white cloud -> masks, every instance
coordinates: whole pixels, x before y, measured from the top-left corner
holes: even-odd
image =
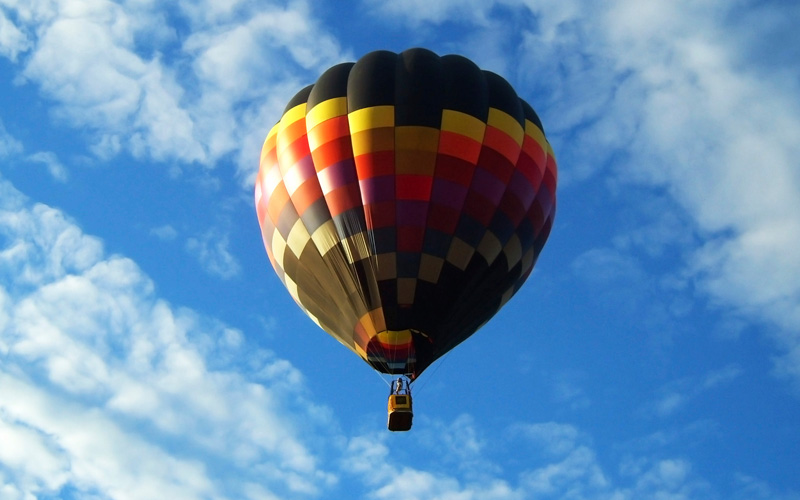
[[[572,425],[553,422],[542,422],[544,423],[526,424],[521,424],[516,426],[512,429],[513,435],[520,435],[542,449],[543,451],[552,455],[561,456],[566,455],[575,448],[581,436],[577,428]]]
[[[217,496],[201,463],[190,460],[175,459],[157,447],[125,431],[103,414],[72,404],[12,376],[0,373],[0,395],[3,401],[3,413],[20,424],[8,429],[14,441],[27,446],[14,448],[15,460],[4,462],[22,481],[21,485],[29,495],[56,493],[69,483],[78,490],[99,491],[112,498],[125,499],[160,498],[165,495],[175,498],[199,499]]]
[[[795,138],[800,132],[800,110],[794,97],[798,89],[742,68],[737,60],[737,41],[720,37],[716,22],[725,8],[704,6],[688,12],[672,9],[633,20],[609,16],[609,31],[612,43],[627,47],[620,62],[639,76],[644,94],[641,129],[631,161],[621,172],[631,173],[648,183],[666,186],[705,235],[705,242],[690,260],[687,271],[696,284],[712,301],[752,318],[772,323],[780,328],[779,341],[789,353],[800,346],[800,283],[790,277],[800,275],[800,254],[793,250],[800,238],[800,176],[795,166],[800,149]]]
[[[27,156],[27,160],[32,162],[44,164],[51,176],[56,180],[60,182],[66,182],[68,175],[67,169],[59,160],[56,154],[52,152],[45,152],[41,151]]]
[[[129,1],[120,4],[102,0],[79,2],[74,0],[11,2],[10,6],[19,32],[36,33],[25,43],[30,53],[24,62],[23,80],[37,84],[46,96],[56,101],[56,116],[92,131],[89,150],[104,161],[125,150],[140,158],[212,166],[221,158],[233,152],[242,178],[249,181],[258,163],[246,147],[259,145],[291,95],[314,79],[324,68],[350,58],[340,50],[339,44],[313,15],[313,8],[306,1],[293,1],[289,5],[246,2],[180,2],[178,14],[191,23],[185,40],[167,22],[175,14],[158,2]]]
[[[236,152],[239,175],[250,190],[257,167],[257,157],[251,152],[259,151],[267,132],[280,117],[286,102],[292,95],[311,82],[328,66],[353,58],[341,50],[338,43],[312,14],[312,8],[306,1],[290,2],[287,6],[242,2],[220,5],[216,2],[184,3],[183,7],[192,21],[192,33],[183,43],[183,50],[191,59],[192,68],[199,85],[198,99],[193,105],[198,133],[204,138],[212,156],[217,157],[232,151]]]
[[[692,401],[727,384],[731,383],[742,374],[742,369],[738,366],[733,364],[719,369],[710,371],[702,377],[686,377],[667,384],[661,391],[660,397],[652,405],[652,411],[657,415],[663,417],[671,416],[683,408]]]
[[[165,241],[169,241],[173,240],[178,237],[178,232],[173,226],[169,224],[165,224],[165,225],[154,228],[150,230],[150,234],[156,237],[161,240]]]
[[[433,23],[439,23],[456,20],[462,20],[480,24],[487,23],[487,14],[493,7],[492,3],[479,0],[443,0],[434,2],[423,0],[413,0],[401,2],[382,2],[378,0],[368,0],[367,3],[371,9],[390,19],[400,18],[409,23],[414,27],[426,22]]]
[[[236,258],[228,249],[229,241],[228,236],[212,230],[197,238],[188,238],[186,246],[186,250],[196,258],[206,272],[224,279],[228,279],[237,275],[240,271],[240,266]]]
[[[4,443],[0,464],[8,494],[35,496],[58,493],[62,487],[112,498],[240,498],[261,489],[278,497],[316,495],[336,482],[336,476],[325,470],[309,443],[326,416],[305,398],[302,377],[290,364],[265,351],[250,352],[242,343],[242,333],[184,309],[176,309],[154,296],[153,284],[126,258],[105,256],[100,241],[87,236],[59,211],[42,205],[33,205],[5,181],[0,186],[0,233],[4,239],[0,259],[0,350],[5,358],[0,369],[0,434]],[[251,367],[243,372],[229,364],[233,357]]]
[[[0,55],[8,58],[12,61],[16,61],[18,55],[26,50],[30,47],[30,43],[25,34],[19,30],[15,24],[7,18],[5,12],[0,10]]]
[[[357,477],[368,487],[365,498],[396,498],[448,500],[496,499],[500,500],[565,498],[607,500],[634,500],[644,498],[684,499],[695,498],[714,498],[716,493],[705,479],[698,475],[689,461],[680,457],[658,458],[638,453],[625,453],[618,463],[604,467],[587,435],[574,425],[559,422],[517,423],[506,429],[505,437],[487,436],[492,448],[502,449],[506,452],[498,463],[484,457],[485,470],[479,475],[474,470],[443,467],[440,457],[448,454],[439,452],[428,458],[416,453],[412,459],[404,456],[403,451],[392,447],[386,435],[367,435],[354,437],[349,440],[342,467],[346,474]],[[416,446],[417,440],[429,448],[431,439],[438,441],[439,437],[415,434],[409,437]],[[452,425],[464,424],[463,418],[459,417]]]
[[[23,147],[21,143],[10,134],[9,134],[1,119],[0,121],[0,158],[3,158],[19,154],[23,151]]]
[[[26,79],[37,82],[48,96],[60,103],[58,114],[80,126],[88,126],[95,130],[99,143],[123,140],[134,154],[150,156],[156,159],[176,158],[187,162],[204,160],[203,148],[193,135],[192,119],[180,104],[182,90],[165,71],[157,59],[145,60],[135,52],[136,26],[128,12],[118,5],[98,0],[90,3],[64,2],[59,16],[43,28],[23,74]]]

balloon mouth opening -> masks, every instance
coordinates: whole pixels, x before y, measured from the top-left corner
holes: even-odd
[[[375,369],[384,373],[396,375],[414,374],[416,365],[416,354],[413,336],[411,330],[386,330],[378,333],[369,340],[366,350],[367,362]]]

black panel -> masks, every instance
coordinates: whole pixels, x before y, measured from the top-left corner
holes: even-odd
[[[512,221],[509,218],[502,210],[498,210],[494,215],[494,216],[488,227],[488,228],[498,239],[503,245],[508,242],[508,241],[515,232],[516,228]]]
[[[523,110],[525,118],[530,121],[537,125],[544,134],[544,129],[542,124],[537,114],[533,108],[524,100],[520,100]]]
[[[282,208],[276,225],[279,232],[283,237],[286,240],[292,228],[299,218],[295,208],[291,201],[288,201]]]
[[[440,128],[441,124],[442,94],[443,86],[442,70],[438,55],[428,50],[422,49],[410,49],[399,54],[395,71],[395,125],[400,126],[414,125]]]
[[[289,101],[284,110],[284,114],[285,113],[296,106],[301,104],[307,102],[308,97],[314,85],[313,85],[309,85],[301,90]]]
[[[477,248],[486,231],[486,227],[478,221],[466,214],[462,213],[457,227],[454,236],[461,239],[474,248]]]
[[[416,252],[397,252],[396,256],[397,274],[397,278],[416,278],[418,274],[421,260],[421,254]]]
[[[347,83],[348,113],[356,110],[379,105],[393,105],[395,97],[395,68],[398,55],[388,51],[376,51],[367,54],[357,61],[351,69]]]
[[[366,224],[363,209],[360,205],[347,210],[333,217],[332,218],[338,234],[341,240],[361,232],[366,228]]]
[[[516,119],[524,129],[524,121],[525,115],[519,98],[514,90],[506,80],[498,75],[489,71],[483,71],[489,90],[489,106],[498,109],[507,113]]]
[[[331,218],[326,201],[323,197],[314,202],[306,209],[301,218],[309,234],[313,234],[314,232]]]
[[[314,85],[314,87],[308,98],[308,104],[309,110],[319,103],[331,99],[341,97],[345,97],[347,93],[347,85],[349,74],[354,64],[351,62],[340,64],[332,67],[323,73]]]
[[[397,247],[396,228],[393,226],[378,228],[370,231],[372,232],[371,237],[374,244],[374,252],[377,254],[392,253],[396,251]]]
[[[399,325],[398,321],[397,290],[397,279],[378,280],[378,289],[383,305],[383,310],[385,322],[388,330],[393,330],[397,331],[402,329]]]
[[[448,252],[453,236],[438,230],[427,228],[425,234],[422,252],[424,253],[438,257],[445,258]]]
[[[447,55],[440,58],[442,68],[444,89],[443,108],[463,112],[479,119],[483,122],[487,121],[489,104],[488,99],[488,86],[483,73],[478,66],[468,59],[457,55]]]

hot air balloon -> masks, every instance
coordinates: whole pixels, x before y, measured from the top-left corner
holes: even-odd
[[[550,232],[555,214],[557,165],[537,114],[500,75],[481,69],[465,57],[453,55],[440,56],[423,48],[396,53],[376,50],[354,62],[334,65],[290,100],[279,122],[269,131],[263,146],[255,188],[255,205],[265,247],[274,270],[301,309],[325,331],[379,372],[402,376],[392,387],[389,404],[389,429],[406,431],[411,425],[410,383],[437,359],[478,331],[517,291],[530,274]]]

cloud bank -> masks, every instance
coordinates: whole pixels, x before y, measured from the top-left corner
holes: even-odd
[[[267,351],[247,351],[241,333],[192,311],[172,306],[156,296],[153,284],[129,258],[106,255],[99,239],[86,235],[58,210],[28,201],[6,181],[0,181],[0,274],[4,286],[0,291],[0,430],[2,441],[0,477],[13,494],[6,498],[52,495],[74,490],[79,498],[97,491],[105,498],[254,498],[316,495],[337,480],[335,475],[320,464],[308,431],[328,422],[305,397],[302,377],[291,365]],[[248,491],[254,487],[261,493],[253,497]]]

